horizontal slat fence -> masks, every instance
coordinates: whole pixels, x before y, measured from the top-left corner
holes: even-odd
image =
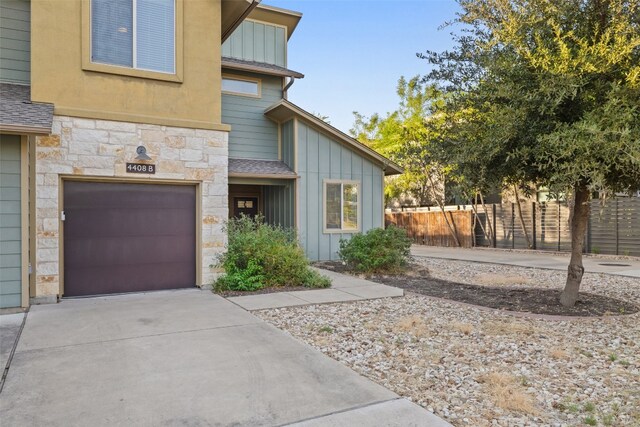
[[[588,244],[590,252],[608,254],[640,256],[640,198],[616,198],[606,202],[604,206],[597,200],[592,201],[588,238]]]
[[[585,252],[621,255],[640,256],[640,197],[608,199],[604,205],[598,200],[591,201],[591,213],[587,231]],[[455,205],[446,207],[447,214],[455,218],[456,228],[463,247],[478,246],[521,249],[529,249],[515,203],[486,205],[486,210],[481,206],[477,207],[478,217],[474,218],[471,205]],[[565,202],[547,202],[539,203],[521,202],[523,220],[533,249],[552,251],[571,251],[570,210]],[[438,246],[456,246],[438,208],[419,208],[410,210],[396,211],[387,210],[387,223],[392,222],[406,229],[415,243]],[[482,230],[489,230],[488,220],[495,224],[496,234],[495,243],[487,238]]]

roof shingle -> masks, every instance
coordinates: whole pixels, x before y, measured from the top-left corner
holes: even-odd
[[[4,83],[0,83],[0,129],[10,129],[18,131],[22,129],[29,132],[37,131],[44,133],[50,133],[52,124],[53,112],[54,107],[53,104],[32,102],[30,98],[30,86],[12,84]]]
[[[229,175],[252,175],[263,176],[268,175],[281,178],[295,178],[297,177],[296,173],[289,168],[284,162],[280,161],[246,159],[239,159],[229,158],[228,168]]]

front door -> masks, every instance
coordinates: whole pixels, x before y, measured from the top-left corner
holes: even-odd
[[[258,197],[234,197],[233,208],[233,216],[237,218],[242,214],[249,217],[254,218],[258,213]]]

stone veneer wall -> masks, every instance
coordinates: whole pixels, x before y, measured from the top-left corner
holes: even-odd
[[[61,195],[59,185],[61,176],[82,176],[132,178],[148,178],[150,183],[158,179],[181,180],[191,180],[200,182],[201,192],[202,285],[210,285],[213,281],[217,272],[209,267],[216,255],[222,251],[227,237],[222,230],[223,221],[228,217],[228,132],[181,128],[143,124],[54,116],[52,135],[36,137],[36,266],[36,293],[34,302],[54,301],[59,292],[61,264],[59,260]],[[135,162],[136,148],[143,144],[157,169],[156,174],[152,175],[125,173],[126,162]]]

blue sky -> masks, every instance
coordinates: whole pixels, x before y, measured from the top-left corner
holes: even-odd
[[[400,76],[410,77],[428,72],[427,62],[416,57],[416,52],[423,52],[428,49],[440,51],[452,47],[450,28],[437,29],[445,22],[454,18],[459,6],[454,0],[263,0],[264,4],[290,9],[304,13],[301,21],[289,42],[288,51],[288,67],[305,74],[305,78],[295,82],[289,93],[289,99],[308,111],[328,116],[332,125],[347,133],[354,123],[352,110],[367,115],[392,111],[397,107],[396,83]]]

